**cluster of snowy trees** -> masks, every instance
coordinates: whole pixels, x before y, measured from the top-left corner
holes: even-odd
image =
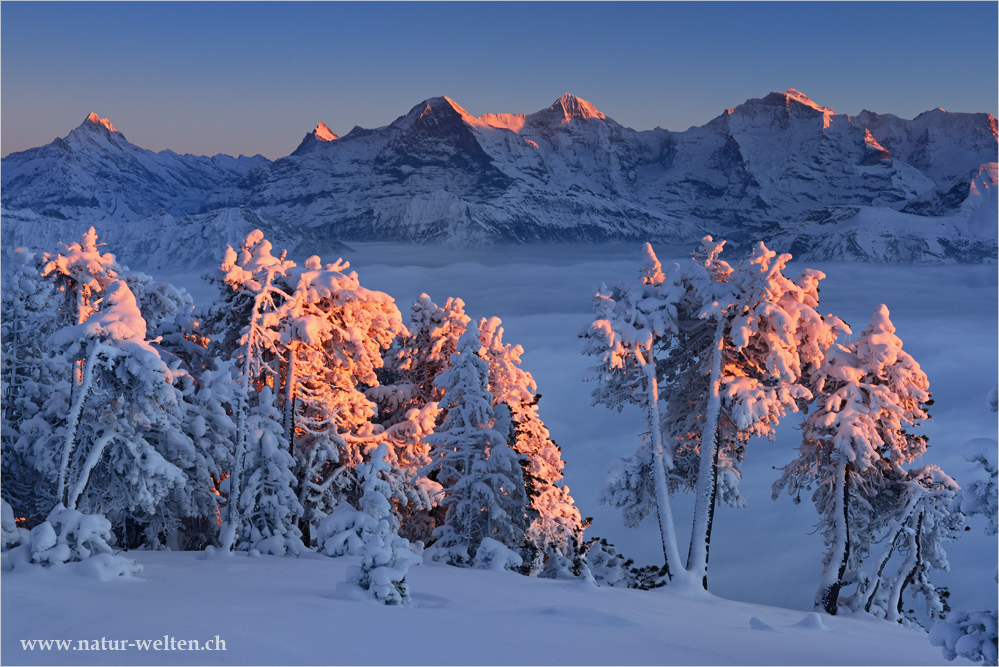
[[[658,517],[669,585],[707,588],[708,556],[716,505],[742,506],[740,465],[755,436],[773,438],[778,421],[790,412],[807,412],[797,458],[786,465],[774,486],[775,498],[786,488],[798,503],[802,491],[811,490],[826,548],[820,587],[815,598],[815,608],[830,613],[861,609],[890,620],[909,623],[914,617],[903,606],[902,593],[924,597],[929,618],[941,619],[947,611],[946,591],[931,584],[930,571],[948,569],[944,545],[962,532],[968,500],[954,480],[936,466],[910,467],[927,448],[926,438],[909,430],[929,417],[930,396],[927,376],[903,348],[885,306],[879,306],[865,330],[845,343],[837,342],[853,331],[839,318],[818,313],[821,271],[805,270],[795,282],[783,274],[791,255],[778,255],[761,243],[735,267],[720,258],[724,243],[707,236],[693,258],[664,269],[647,243],[637,281],[601,288],[594,298],[594,320],[582,333],[586,353],[599,359],[587,378],[596,382],[592,401],[620,410],[624,404],[638,405],[646,416],[646,437],[634,456],[613,461],[601,500],[621,509],[626,525],[635,526],[653,512]],[[670,496],[681,490],[696,494],[689,547],[685,560],[679,553]],[[990,498],[995,516],[994,454],[991,487],[975,491],[975,498]]]
[[[197,549],[295,555],[312,546],[330,555],[360,555],[362,565],[350,578],[386,603],[406,603],[405,573],[426,543],[430,557],[455,565],[508,568],[539,577],[578,573],[584,567],[583,522],[562,479],[562,455],[539,416],[536,381],[521,366],[522,347],[504,343],[501,323],[496,317],[473,323],[457,298],[439,306],[424,295],[414,304],[408,326],[389,295],[364,288],[344,260],[325,265],[315,255],[298,267],[255,230],[239,248],[227,247],[220,267],[205,277],[219,289],[214,303],[198,310],[186,292],[120,265],[112,254],[102,252],[93,228],[79,241],[38,255],[19,248],[3,275],[3,483],[5,548],[24,542],[16,562],[47,562],[47,550],[76,540],[63,516],[89,517],[95,552],[107,552],[109,543],[127,547]],[[91,554],[60,549],[70,561]]]

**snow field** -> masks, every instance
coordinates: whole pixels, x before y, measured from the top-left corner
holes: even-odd
[[[663,590],[648,591],[599,587],[580,581],[531,579],[512,573],[455,568],[430,562],[411,569],[407,578],[416,607],[387,607],[368,599],[356,599],[338,586],[355,557],[332,559],[313,554],[297,559],[268,556],[206,557],[194,552],[130,552],[145,569],[138,578],[102,582],[79,575],[69,566],[3,573],[3,613],[2,660],[4,664],[282,664],[336,664],[359,665],[406,664],[523,665],[695,664],[794,665],[829,664],[927,665],[947,663],[923,634],[864,617],[821,617],[822,631],[810,613],[722,600],[709,595],[689,599]],[[165,636],[204,641],[219,636],[226,644],[226,652],[140,651],[24,651],[20,639],[156,639]]]

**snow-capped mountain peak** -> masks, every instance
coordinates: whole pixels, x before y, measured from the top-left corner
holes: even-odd
[[[801,104],[815,109],[823,113],[834,114],[834,110],[831,108],[819,105],[806,95],[794,88],[789,88],[785,93],[776,93],[776,94],[785,96],[789,101],[792,100]]]
[[[339,138],[336,134],[332,132],[328,126],[321,121],[313,131],[312,134],[318,140],[326,142],[335,140]]]
[[[338,139],[338,135],[332,132],[325,123],[319,122],[316,128],[312,131],[306,134],[302,141],[291,155],[300,155],[310,152],[319,146],[328,144]]]
[[[566,93],[557,100],[548,108],[527,117],[528,122],[536,124],[564,124],[574,120],[585,119],[591,119],[610,120],[591,103],[573,95]]]
[[[118,132],[108,118],[100,118],[95,112],[91,112],[88,116],[83,125],[88,123],[105,127],[109,132]]]

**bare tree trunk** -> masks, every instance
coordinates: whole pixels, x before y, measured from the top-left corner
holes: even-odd
[[[902,595],[908,584],[912,581],[921,560],[921,535],[923,515],[921,511],[916,520],[916,527],[914,531],[910,531],[908,540],[909,552],[908,557],[899,570],[899,574],[894,583],[888,602],[886,620],[894,622],[900,622],[902,614]]]
[[[715,334],[710,375],[710,391],[706,411],[704,428],[701,436],[699,465],[692,531],[686,569],[694,578],[700,581],[703,588],[707,590],[707,573],[709,548],[717,491],[717,473],[719,453],[718,430],[721,407],[720,388],[722,358],[724,346],[724,333],[725,319],[719,319]]]
[[[660,424],[659,397],[654,360],[643,360],[639,351],[639,357],[643,365],[647,380],[647,393],[649,430],[652,438],[653,462],[653,475],[657,505],[657,511],[667,574],[670,579],[681,570],[680,557],[678,549],[666,470],[673,467],[672,454],[664,449]]]
[[[835,501],[835,540],[831,548],[830,558],[825,568],[820,586],[815,598],[815,611],[824,611],[831,615],[836,615],[838,607],[838,597],[843,584],[843,579],[849,559],[849,520],[848,516],[849,500],[849,462],[842,462],[838,465],[834,491]]]

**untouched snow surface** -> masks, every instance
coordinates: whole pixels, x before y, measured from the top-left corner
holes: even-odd
[[[819,623],[810,613],[723,600],[709,596],[691,600],[661,589],[649,591],[596,587],[586,582],[529,579],[513,573],[462,569],[430,563],[412,568],[407,578],[416,604],[415,608],[386,607],[338,587],[354,557],[332,559],[314,554],[302,559],[239,556],[206,558],[203,553],[131,552],[145,569],[138,578],[101,582],[65,569],[3,572],[3,664],[343,664],[352,665],[455,664],[474,665],[751,664],[790,665],[831,664],[925,665],[946,663],[939,650],[930,645],[925,634],[868,618],[822,617]],[[61,651],[23,650],[21,639],[84,639],[161,640],[165,634],[177,639],[224,640],[226,651]]]

